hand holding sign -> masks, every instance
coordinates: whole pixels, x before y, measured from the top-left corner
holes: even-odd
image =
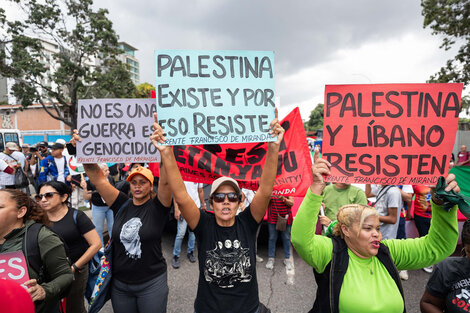
[[[313,176],[312,183],[310,187],[310,189],[314,194],[321,195],[326,185],[325,181],[324,180],[324,175],[326,176],[330,175],[330,170],[331,164],[327,160],[319,158],[316,161],[312,166],[312,172]]]
[[[27,290],[31,297],[33,301],[44,300],[45,298],[45,291],[42,287],[42,286],[38,284],[36,279],[33,279],[26,281],[24,284],[29,287]]]
[[[166,150],[169,146],[164,146],[161,144],[165,143],[166,139],[166,135],[158,122],[157,116],[157,112],[152,115],[154,116],[154,120],[153,127],[154,131],[150,137],[150,139],[156,148],[160,151]]]
[[[276,137],[277,135],[277,140],[274,142],[270,142],[268,143],[268,147],[271,145],[280,145],[282,141],[285,130],[284,129],[280,124],[278,118],[278,110],[279,109],[275,108],[275,118],[271,121],[270,125],[270,129],[269,133],[272,137]]]

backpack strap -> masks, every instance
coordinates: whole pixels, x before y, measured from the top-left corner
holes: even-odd
[[[41,229],[44,225],[39,223],[35,223],[30,226],[26,228],[24,239],[22,244],[22,248],[24,255],[25,253],[25,258],[29,266],[40,276],[42,273],[42,269],[43,263],[41,258],[39,246],[38,241],[38,235]]]
[[[74,210],[73,213],[73,220],[75,225],[79,225],[77,224],[77,220],[78,210],[76,209],[72,209]]]

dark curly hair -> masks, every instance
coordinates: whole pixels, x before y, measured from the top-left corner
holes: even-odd
[[[26,222],[28,220],[32,220],[46,225],[50,225],[50,222],[44,210],[39,207],[36,202],[32,199],[26,194],[19,190],[13,189],[2,189],[0,192],[4,192],[9,194],[12,200],[14,200],[16,204],[18,209],[24,206],[27,210],[25,215],[23,217],[23,222]]]
[[[463,225],[462,230],[461,236],[462,242],[463,245],[470,244],[470,220],[466,220]]]

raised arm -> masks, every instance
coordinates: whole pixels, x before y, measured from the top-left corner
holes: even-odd
[[[442,207],[442,203],[432,195],[432,214],[431,225],[427,236],[418,238],[402,240],[384,240],[383,243],[388,246],[395,264],[399,270],[406,269],[416,269],[426,267],[439,262],[450,255],[455,249],[457,243],[458,237],[457,206],[455,206],[447,213]],[[446,179],[447,187],[444,189],[448,192],[452,190],[456,192],[461,191],[456,182],[454,174],[450,174]],[[431,193],[435,193],[432,188]]]
[[[312,183],[301,205],[293,222],[291,236],[291,241],[298,254],[301,256],[304,261],[314,268],[317,272],[322,273],[327,265],[331,260],[333,247],[331,239],[325,236],[315,235],[317,220],[323,198],[321,195],[325,187],[325,183],[322,175],[329,175],[330,171],[329,169],[330,165],[328,161],[320,158],[313,164],[312,168],[313,178]]]
[[[83,164],[86,173],[89,178],[90,182],[96,187],[96,189],[105,202],[110,208],[114,202],[119,194],[119,190],[110,184],[108,180],[104,175],[100,167],[96,164]],[[77,141],[82,141],[78,133],[78,130],[74,130],[74,132],[70,143],[75,146]]]
[[[258,223],[262,220],[266,212],[272,192],[277,171],[278,154],[280,145],[282,141],[285,130],[283,128],[279,123],[278,118],[278,111],[276,107],[275,112],[275,117],[270,125],[270,133],[273,137],[277,135],[277,140],[274,142],[270,142],[266,145],[268,146],[267,153],[260,181],[260,186],[251,203],[250,209],[253,217]]]
[[[194,201],[187,192],[185,185],[178,168],[173,152],[172,146],[168,146],[158,145],[158,143],[164,143],[166,140],[163,130],[158,123],[157,114],[154,112],[154,121],[153,125],[154,131],[150,138],[152,142],[159,151],[161,156],[161,161],[163,166],[160,168],[166,171],[165,176],[166,184],[168,187],[170,197],[173,193],[174,199],[178,206],[180,211],[192,231],[199,223],[200,215],[199,209],[196,205]],[[160,189],[159,191],[159,198],[160,196]]]

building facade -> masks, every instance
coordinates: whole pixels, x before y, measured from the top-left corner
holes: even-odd
[[[125,42],[119,42],[118,47],[125,52],[119,56],[120,61],[127,65],[131,78],[135,85],[138,85],[140,82],[140,71],[139,62],[137,58],[135,56],[135,51],[137,51],[138,50]]]

